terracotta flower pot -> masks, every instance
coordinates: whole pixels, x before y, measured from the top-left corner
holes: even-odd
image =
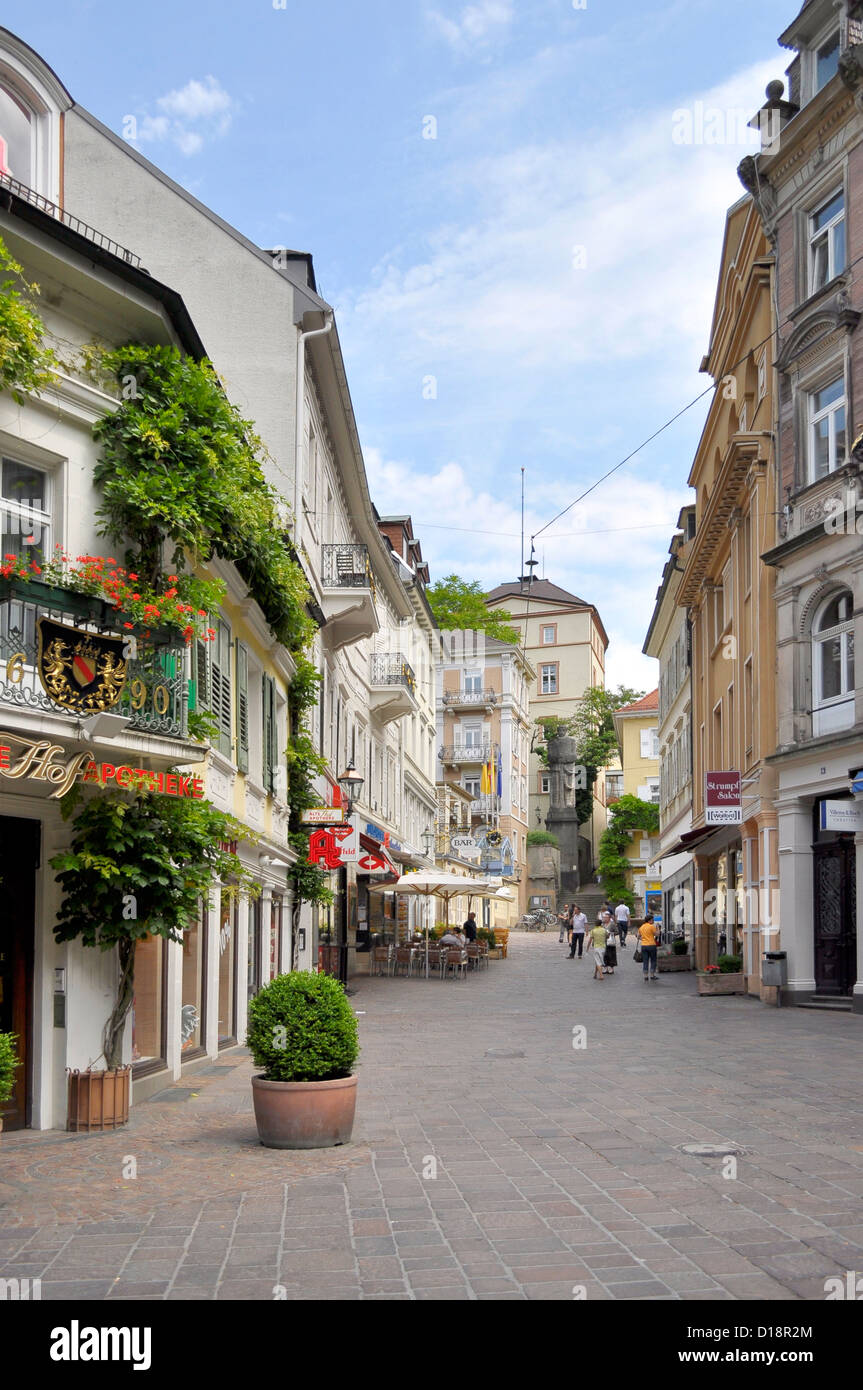
[[[355,1117],[357,1075],[324,1081],[282,1082],[265,1080],[262,1076],[252,1076],[253,1098],[256,1122],[260,1141],[266,1147],[290,1149],[314,1149],[349,1143]]]

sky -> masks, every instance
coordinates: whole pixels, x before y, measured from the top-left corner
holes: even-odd
[[[708,395],[580,502],[575,500],[711,384],[697,369],[707,349],[726,210],[743,195],[735,167],[756,145],[745,123],[760,107],[768,80],[783,77],[791,56],[776,40],[801,6],[790,0],[468,0],[153,0],[133,9],[105,0],[4,0],[2,22],[49,61],[74,98],[257,244],[312,252],[320,293],[334,306],[373,499],[381,514],[411,513],[433,579],[452,573],[491,586],[516,577],[521,569],[521,487],[524,477],[526,552],[534,535],[538,572],[597,607],[609,635],[606,684],[653,688],[659,668],[641,652],[679,511],[692,497],[686,481],[708,404]]]

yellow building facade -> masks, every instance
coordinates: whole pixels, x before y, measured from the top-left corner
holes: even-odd
[[[658,733],[658,689],[613,713],[613,719],[619,747],[622,778],[622,794],[659,805],[660,775]],[[661,890],[661,880],[652,873],[659,843],[641,829],[633,829],[627,854],[629,861],[629,884],[636,899],[635,914],[653,908],[653,895]]]

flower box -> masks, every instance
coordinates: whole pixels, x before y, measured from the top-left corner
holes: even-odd
[[[693,964],[691,954],[687,953],[682,955],[672,954],[658,956],[658,972],[662,973],[684,971],[691,971]]]
[[[74,1132],[89,1132],[115,1129],[128,1123],[129,1113],[131,1067],[123,1066],[113,1070],[106,1069],[81,1071],[68,1069],[68,1089],[67,1130]]]
[[[697,974],[698,995],[725,995],[745,993],[745,974],[741,971],[728,973],[714,972]]]

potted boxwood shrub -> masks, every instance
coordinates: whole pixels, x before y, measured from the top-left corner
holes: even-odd
[[[357,1076],[351,1072],[359,1051],[356,1018],[340,982],[330,976],[310,971],[296,971],[274,978],[250,1001],[247,1044],[262,1074],[252,1078],[254,1109],[260,1142],[267,1147],[297,1149],[323,1148],[349,1142],[355,1115]]]
[[[20,1063],[15,1050],[16,1035],[9,1033],[0,1033],[0,1108],[11,1098],[14,1085],[14,1074]],[[0,1114],[0,1131],[2,1131],[2,1114]]]

